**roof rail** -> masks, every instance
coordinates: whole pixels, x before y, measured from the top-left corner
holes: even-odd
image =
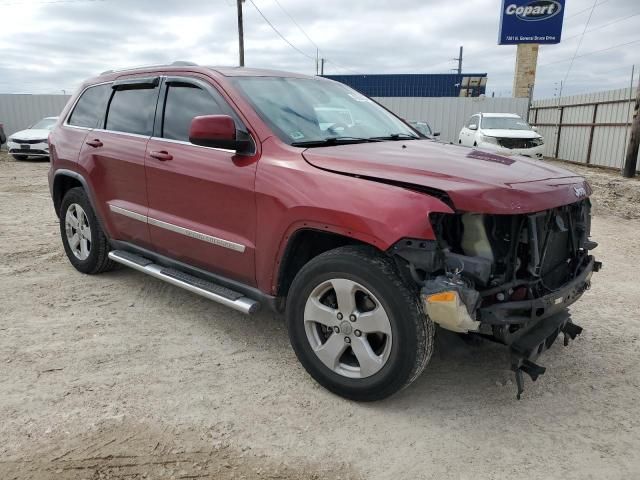
[[[100,75],[103,75],[117,72],[133,70],[151,68],[165,67],[174,66],[198,66],[198,64],[194,62],[177,60],[169,64],[162,64],[142,66],[125,68],[121,69],[116,69],[118,70],[112,69],[106,70],[100,73]]]
[[[178,60],[171,63],[171,66],[198,66],[198,64],[194,62]]]

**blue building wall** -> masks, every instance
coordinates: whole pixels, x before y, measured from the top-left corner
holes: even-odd
[[[325,77],[345,84],[365,95],[372,97],[458,97],[460,93],[460,84],[463,77],[486,77],[487,73],[465,73],[461,75],[455,74],[398,74],[344,75],[325,75]],[[485,93],[485,87],[475,87],[471,96],[478,96]]]

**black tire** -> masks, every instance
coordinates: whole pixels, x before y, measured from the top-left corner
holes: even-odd
[[[291,344],[300,362],[311,376],[324,387],[340,396],[356,401],[373,401],[383,399],[408,386],[420,375],[430,360],[434,345],[434,325],[424,313],[416,292],[411,290],[401,279],[392,260],[372,247],[364,246],[345,246],[321,254],[306,264],[295,277],[287,297],[286,317]],[[315,288],[323,282],[333,278],[344,278],[361,284],[377,298],[389,318],[393,339],[388,359],[382,368],[371,376],[364,378],[349,378],[331,370],[315,354],[308,340],[304,324],[304,311],[307,300]]]
[[[28,157],[28,155],[14,154],[12,154],[12,157],[17,161],[23,161],[27,159]]]
[[[95,274],[104,272],[113,269],[116,264],[108,258],[108,253],[110,249],[108,240],[103,231],[87,196],[83,188],[77,187],[69,190],[65,195],[61,203],[59,217],[60,231],[63,245],[67,256],[72,265],[80,272],[88,274]],[[65,228],[65,220],[67,211],[72,204],[77,204],[81,206],[85,213],[91,230],[91,243],[88,257],[82,260],[75,256],[70,247]]]

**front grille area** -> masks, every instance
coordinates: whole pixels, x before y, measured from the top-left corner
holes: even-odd
[[[22,139],[12,139],[11,141],[18,144],[32,144],[47,143],[48,140],[46,139],[25,140]]]
[[[536,147],[540,144],[538,139],[512,138],[505,138],[499,137],[497,140],[500,146],[510,149],[527,149]]]
[[[476,288],[482,292],[500,293],[503,300],[521,300],[541,297],[557,289],[574,279],[584,265],[588,255],[587,247],[590,230],[590,204],[589,199],[533,214],[511,215],[483,215],[482,221],[493,259],[490,278],[483,284],[477,283]],[[474,252],[464,251],[465,225],[461,214],[433,214],[431,218],[440,248],[456,254],[474,256]],[[492,301],[493,296],[484,300]]]

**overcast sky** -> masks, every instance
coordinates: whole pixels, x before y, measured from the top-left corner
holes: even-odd
[[[448,73],[454,66],[459,46],[464,45],[463,72],[488,72],[487,95],[510,96],[516,46],[496,46],[500,0],[319,0],[257,0],[253,0],[275,27],[296,47],[312,59],[296,51],[277,35],[249,1],[244,4],[246,65],[281,69],[314,74],[316,48],[292,20],[297,22],[328,60],[324,73]],[[168,62],[179,59],[210,65],[238,65],[237,25],[235,0],[0,0],[0,93],[71,93],[84,79],[107,69]],[[640,0],[596,0],[597,4],[567,81],[563,95],[628,86],[632,64],[640,65]],[[595,0],[567,0],[562,44],[541,47],[535,96],[541,98],[552,96],[560,80],[564,79]],[[616,47],[599,53],[590,52]]]

